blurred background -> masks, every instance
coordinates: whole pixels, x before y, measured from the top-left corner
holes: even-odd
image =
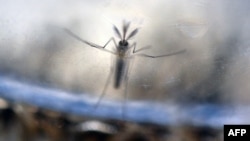
[[[113,63],[113,55],[90,47],[73,38],[61,29],[67,28],[84,39],[102,46],[114,35],[112,27],[116,25],[120,30],[124,19],[131,22],[130,32],[135,28],[140,28],[139,32],[129,43],[136,42],[139,48],[149,45],[153,47],[143,52],[152,55],[161,55],[185,49],[185,53],[157,59],[136,57],[131,64],[128,83],[128,100],[151,101],[162,103],[188,104],[197,103],[211,103],[233,105],[247,105],[250,101],[250,76],[249,39],[250,19],[249,14],[250,4],[249,0],[219,0],[215,1],[203,0],[150,0],[146,1],[118,0],[103,0],[81,1],[54,0],[34,1],[14,0],[6,1],[0,0],[0,75],[20,80],[24,83],[31,83],[41,86],[59,89],[66,92],[94,95],[99,97],[103,89],[111,67]],[[102,127],[118,126],[114,132],[98,129],[100,136],[115,134],[119,137],[134,133],[145,126],[147,130],[139,134],[140,136],[153,135],[147,140],[154,140],[159,136],[165,140],[180,140],[179,134],[193,138],[189,140],[201,140],[198,135],[212,140],[221,139],[219,129],[196,128],[184,125],[176,127],[158,127],[146,125],[129,125],[121,123],[94,121]],[[46,127],[46,131],[55,126],[49,127],[51,123],[65,126],[73,121],[76,129],[78,120],[69,119],[59,113],[55,114],[36,107],[22,108],[18,105],[3,100],[4,109],[11,107],[7,113],[13,115],[6,118],[6,113],[2,114],[4,118],[13,123],[10,117],[14,117],[18,119],[15,126],[20,126],[24,140],[33,140],[33,134],[31,139],[24,135],[34,130],[29,125],[33,119],[40,131]],[[124,99],[123,91],[113,89],[113,83],[109,85],[104,99]],[[60,131],[60,133],[49,133],[60,137],[69,131]],[[19,134],[16,132],[7,132],[3,130],[1,134]],[[107,48],[111,50],[115,47],[111,43]],[[62,140],[53,136],[51,140]],[[112,136],[112,140],[118,140],[117,137]],[[75,140],[76,136],[66,140]],[[40,121],[47,121],[45,124]],[[29,109],[24,111],[19,109]],[[42,135],[47,134],[43,131]],[[81,135],[80,139],[85,138]]]

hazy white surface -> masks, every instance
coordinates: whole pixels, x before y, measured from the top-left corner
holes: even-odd
[[[245,0],[234,1],[220,0],[216,1],[200,0],[164,0],[160,1],[150,0],[146,2],[142,0],[137,1],[95,0],[88,2],[79,0],[75,1],[58,0],[32,1],[17,0],[7,1],[1,0],[0,5],[0,57],[1,73],[12,74],[69,90],[99,94],[101,93],[109,71],[112,56],[88,47],[64,33],[60,29],[66,27],[85,39],[92,42],[102,45],[113,35],[112,27],[113,23],[119,27],[124,19],[131,21],[132,28],[140,27],[140,31],[134,39],[140,47],[147,45],[154,46],[151,50],[146,51],[147,54],[158,55],[181,49],[186,49],[187,53],[160,59],[135,59],[133,67],[131,71],[129,85],[129,97],[157,99],[175,99],[179,100],[192,99],[199,101],[205,101],[212,98],[228,102],[229,101],[249,102],[249,80],[250,65],[249,58],[249,6],[249,2]],[[115,91],[110,88],[107,93],[111,96],[122,96],[122,91]]]

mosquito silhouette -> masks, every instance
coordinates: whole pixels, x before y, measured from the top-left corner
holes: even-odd
[[[104,96],[111,79],[111,76],[114,72],[114,88],[116,89],[120,88],[122,82],[125,82],[125,89],[124,94],[125,98],[123,106],[124,105],[126,105],[126,100],[128,81],[128,70],[129,66],[128,64],[128,60],[135,57],[135,56],[153,58],[157,58],[170,56],[182,53],[186,52],[185,51],[185,49],[172,53],[156,56],[140,53],[144,50],[151,48],[151,46],[146,46],[139,49],[136,48],[136,42],[134,42],[130,45],[128,41],[137,34],[139,29],[137,28],[128,34],[127,34],[130,24],[130,22],[125,22],[124,20],[122,28],[122,32],[121,33],[115,25],[114,24],[113,29],[116,35],[116,36],[121,40],[117,43],[114,37],[112,37],[108,40],[104,46],[101,46],[91,42],[85,40],[81,38],[72,32],[68,29],[64,29],[67,33],[76,39],[90,46],[112,54],[116,56],[115,63],[114,61],[114,66],[111,66],[111,70],[106,81],[104,88],[100,97],[97,102],[95,109],[99,105],[101,101]],[[111,42],[113,42],[115,46],[115,51],[113,51],[106,49],[106,46]]]

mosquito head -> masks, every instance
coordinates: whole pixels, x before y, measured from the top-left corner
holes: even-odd
[[[127,32],[129,28],[130,24],[130,22],[125,22],[124,20],[122,28],[122,35],[121,33],[115,25],[113,28],[114,30],[116,35],[117,35],[118,38],[120,38],[122,43],[125,44],[125,42],[128,42],[126,41],[130,39],[137,34],[138,30],[138,28],[134,29],[127,37]]]
[[[123,40],[119,41],[119,46],[128,46],[128,44],[127,40]]]

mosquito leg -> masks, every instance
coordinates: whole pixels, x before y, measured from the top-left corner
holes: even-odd
[[[112,37],[111,37],[104,46],[102,46],[96,47],[96,48],[110,53],[114,55],[116,55],[116,53],[106,49],[105,48],[112,40],[114,44],[117,49],[117,45],[115,39]]]
[[[133,48],[133,53],[132,51],[133,54],[141,51],[144,50],[151,48],[151,46],[146,46],[141,48],[137,50],[136,49],[136,42],[134,42],[128,49],[128,50]]]
[[[122,118],[125,122],[126,116],[125,118],[126,114],[125,116],[126,111],[127,97],[127,93],[128,81],[129,77],[128,79],[128,74],[129,73],[125,74],[125,79],[124,77],[125,85],[124,92],[123,96],[124,94],[124,99],[122,105]]]
[[[171,53],[160,55],[156,56],[144,54],[143,53],[137,54],[139,52],[143,50],[145,50],[151,48],[151,46],[146,46],[141,48],[137,50],[136,49],[136,43],[134,42],[128,49],[128,50],[133,48],[132,55],[126,58],[129,58],[127,59],[132,58],[136,56],[142,57],[155,58],[165,57],[179,54],[186,52],[186,49],[181,50]]]
[[[183,50],[179,50],[179,51],[167,54],[156,56],[144,54],[134,54],[130,56],[132,57],[133,56],[146,57],[151,58],[155,58],[166,57],[179,54],[186,52],[186,51],[184,48]]]
[[[115,46],[116,48],[117,46],[117,44],[114,38],[112,36],[108,41],[103,47],[104,49],[112,40]]]
[[[85,40],[81,38],[77,35],[72,32],[68,29],[64,28],[64,31],[73,37],[81,42],[82,42],[92,47],[103,50],[104,51],[108,52],[112,54],[116,54],[115,53],[109,50],[105,49],[106,45],[107,46],[112,40],[114,44],[117,48],[117,45],[115,39],[112,37],[106,42],[104,46],[101,46],[91,42]]]
[[[126,75],[125,78],[125,85],[124,96],[124,100],[122,106],[122,119],[125,121],[126,118],[125,117],[126,110],[127,98],[127,93],[128,79],[128,75]]]
[[[127,95],[128,97],[127,93],[128,87],[129,76],[131,69],[133,66],[133,64],[134,58],[129,58],[132,59],[128,62],[131,64],[128,64],[127,68],[128,66],[125,76],[124,81],[125,81],[124,100],[122,106],[122,117],[125,122],[126,116],[125,118],[126,114],[125,116],[127,108],[126,106],[127,104],[127,97],[128,99]]]
[[[108,87],[109,82],[110,83],[112,72],[113,74],[113,68],[111,68],[111,71],[109,73],[107,80],[106,80],[104,88],[97,102],[94,107],[95,110],[98,106],[99,106],[101,101],[105,95],[106,91]]]

